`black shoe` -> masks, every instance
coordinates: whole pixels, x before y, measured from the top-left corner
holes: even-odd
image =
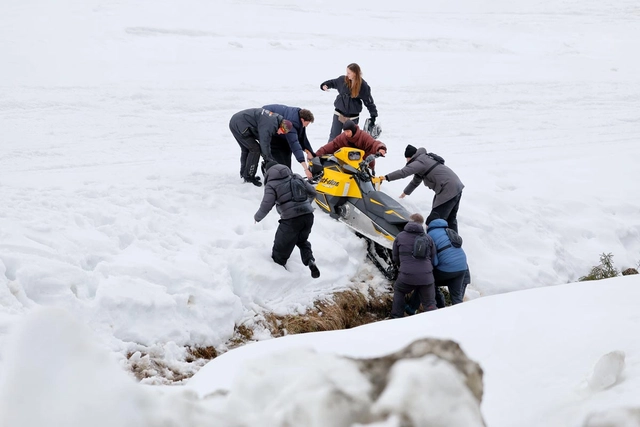
[[[320,272],[316,265],[314,260],[310,260],[308,265],[309,269],[310,269],[312,278],[316,278],[320,277]]]
[[[247,183],[251,183],[256,186],[259,187],[263,186],[259,177],[253,176],[255,177],[244,177],[244,182]]]

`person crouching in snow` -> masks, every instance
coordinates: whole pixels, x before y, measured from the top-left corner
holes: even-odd
[[[394,285],[394,293],[391,314],[390,318],[400,318],[404,316],[406,294],[415,291],[418,295],[425,311],[436,310],[435,289],[433,270],[438,263],[437,250],[432,238],[426,234],[422,224],[424,220],[422,215],[415,213],[410,216],[410,220],[405,226],[403,231],[399,233],[394,241],[392,253],[393,262],[398,266],[398,277]],[[414,256],[414,243],[417,237],[425,234],[427,241],[424,259]]]
[[[286,268],[286,263],[292,253],[295,245],[299,248],[303,264],[309,267],[312,278],[317,278],[321,275],[314,258],[311,245],[308,240],[314,221],[312,202],[316,194],[315,188],[307,181],[298,176],[294,177],[292,171],[287,166],[279,164],[274,161],[269,161],[266,165],[264,195],[259,208],[254,216],[255,222],[260,222],[270,212],[274,205],[281,217],[275,236],[272,251],[272,258],[274,262]]]

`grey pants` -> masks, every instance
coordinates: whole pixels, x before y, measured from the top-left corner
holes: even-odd
[[[328,142],[330,142],[334,139],[339,135],[340,135],[343,129],[343,122],[341,122],[339,118],[340,117],[335,114],[334,113],[333,118],[332,125]],[[357,118],[351,119],[354,123],[358,124],[359,122],[359,117],[355,117]]]

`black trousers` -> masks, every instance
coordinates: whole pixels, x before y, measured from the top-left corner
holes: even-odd
[[[271,141],[271,153],[274,160],[278,163],[286,166],[291,169],[291,163],[292,152],[286,137],[277,135],[273,137]]]
[[[279,220],[279,225],[275,235],[274,243],[272,251],[272,258],[276,263],[284,266],[291,255],[295,246],[299,247],[302,261],[305,266],[309,264],[309,261],[314,260],[311,245],[308,239],[313,225],[314,219],[313,213],[309,213],[293,218]]]
[[[414,295],[418,299],[418,307],[421,302],[426,312],[427,311],[436,310],[435,291],[434,284],[422,285],[408,285],[397,280],[394,285],[394,292],[391,315],[392,318],[400,318],[404,316],[405,298],[408,293],[414,291],[412,299]]]
[[[466,278],[470,279],[469,270],[454,272],[443,272],[434,268],[433,272],[435,280],[435,300],[438,308],[443,308],[446,306],[444,296],[440,290],[440,286],[447,286],[451,299],[452,305],[458,304],[463,302],[466,287],[469,282]],[[421,302],[419,297],[415,292],[411,296],[408,304],[413,310],[417,310],[419,307]]]
[[[252,136],[243,134],[234,124],[233,119],[229,124],[230,130],[239,145],[241,150],[240,165],[240,175],[244,178],[253,178],[256,174],[261,152],[261,148],[259,142]]]
[[[458,228],[457,215],[462,194],[463,193],[459,193],[458,195],[443,204],[436,207],[432,208],[431,213],[437,212],[441,218],[447,221],[449,227],[457,232]]]

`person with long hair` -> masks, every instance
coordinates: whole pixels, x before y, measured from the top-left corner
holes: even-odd
[[[351,120],[357,124],[359,123],[359,115],[363,107],[363,102],[369,111],[371,126],[375,125],[375,122],[378,115],[377,108],[371,94],[371,89],[367,82],[362,78],[362,74],[360,66],[356,63],[352,63],[347,66],[346,74],[334,79],[328,80],[322,83],[320,87],[323,91],[327,91],[331,89],[335,89],[339,92],[334,103],[335,110],[332,123],[330,134],[328,141],[334,140],[342,131],[343,125],[347,120]]]

